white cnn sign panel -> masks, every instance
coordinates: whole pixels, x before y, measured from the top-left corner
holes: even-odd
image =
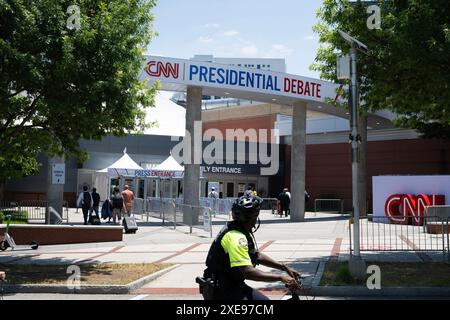
[[[417,224],[421,224],[418,217],[423,214],[423,207],[430,205],[450,204],[450,175],[425,175],[423,176],[373,176],[373,212],[374,216],[394,216],[391,212],[399,209],[395,207],[396,203],[401,210],[407,210],[410,214],[410,218],[417,219]],[[395,216],[397,222],[403,222],[397,216],[403,215],[397,211]]]
[[[148,56],[141,72],[140,76],[140,80],[150,80],[150,82],[160,80],[163,86],[167,88],[167,84],[171,84],[170,89],[174,91],[185,91],[187,86],[196,86],[205,88],[236,92],[244,94],[257,94],[291,98],[295,100],[310,102],[325,102],[327,98],[331,99],[335,99],[338,85],[327,81],[284,73],[275,72],[258,69],[248,68],[191,60],[178,59],[153,56]]]

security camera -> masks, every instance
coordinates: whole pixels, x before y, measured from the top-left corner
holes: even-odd
[[[342,37],[349,45],[358,50],[366,54],[368,51],[368,47],[364,44],[356,39],[352,37],[346,33],[340,30],[338,30],[339,33]]]

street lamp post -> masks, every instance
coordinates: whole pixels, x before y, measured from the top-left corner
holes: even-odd
[[[351,132],[350,137],[352,149],[352,191],[353,223],[354,253],[351,257],[349,263],[349,268],[352,275],[359,278],[363,278],[366,273],[366,265],[360,254],[360,231],[359,218],[360,214],[358,180],[358,167],[360,147],[359,146],[361,140],[358,129],[358,103],[359,99],[358,94],[357,78],[356,59],[356,50],[367,54],[367,46],[345,33],[346,32],[338,31],[343,38],[350,46],[350,79],[351,81],[349,103],[350,103],[351,125]]]
[[[359,199],[358,178],[359,146],[360,138],[358,128],[358,102],[357,98],[358,94],[357,89],[356,56],[356,51],[353,45],[350,49],[350,65],[351,85],[349,103],[350,101],[351,125],[351,136],[350,136],[352,151],[352,205],[353,209],[354,235],[354,254],[356,257],[360,256],[360,241],[359,218],[360,213],[359,210]]]

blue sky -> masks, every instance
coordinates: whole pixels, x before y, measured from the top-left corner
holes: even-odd
[[[323,0],[173,0],[160,0],[153,10],[155,16],[154,29],[158,34],[153,40],[148,49],[149,54],[159,55],[177,58],[190,58],[196,54],[211,54],[218,57],[247,57],[270,58],[286,58],[287,72],[310,77],[318,77],[318,73],[310,70],[309,67],[314,60],[318,45],[318,36],[312,32],[312,27],[316,21],[316,12]]]

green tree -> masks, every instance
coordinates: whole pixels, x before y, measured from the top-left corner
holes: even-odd
[[[98,139],[109,134],[120,136],[132,132],[141,132],[147,125],[145,121],[145,108],[153,105],[156,88],[146,89],[145,84],[138,81],[138,75],[143,61],[145,49],[154,35],[152,28],[153,16],[151,12],[156,0],[0,0],[0,185],[9,179],[32,174],[38,169],[37,154],[41,153],[86,159],[86,153],[78,146],[79,139]],[[78,5],[74,10],[70,5]]]
[[[450,2],[446,0],[393,0],[377,1],[381,11],[381,29],[370,30],[367,25],[369,15],[366,11],[367,2],[342,0],[324,0],[318,14],[319,21],[313,29],[319,34],[321,45],[312,68],[318,71],[324,79],[336,80],[336,56],[337,52],[348,53],[348,46],[340,37],[336,30],[343,30],[369,46],[369,55],[358,54],[358,67],[360,92],[364,110],[389,109],[397,114],[396,124],[402,127],[416,129],[426,137],[450,138],[450,58]]]

